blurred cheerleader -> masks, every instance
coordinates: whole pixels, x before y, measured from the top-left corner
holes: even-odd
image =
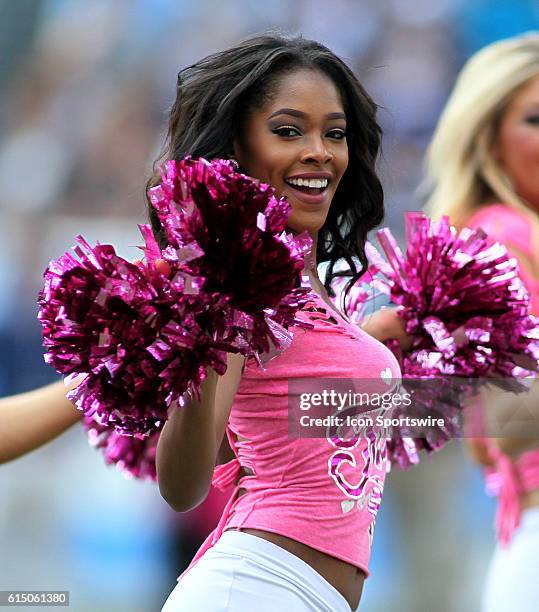
[[[529,33],[487,46],[470,59],[464,67],[440,119],[428,152],[425,186],[430,193],[426,208],[435,218],[446,214],[457,227],[481,227],[493,238],[503,244],[518,261],[522,279],[531,295],[532,312],[539,315],[539,33]],[[520,431],[513,438],[469,439],[471,457],[486,467],[487,482],[498,494],[497,526],[498,544],[488,573],[483,602],[483,612],[508,611],[535,612],[539,605],[539,573],[537,561],[539,546],[539,438],[533,431],[524,435]],[[510,394],[500,394],[490,398],[487,410],[506,410],[510,414],[522,406],[523,398]],[[526,400],[536,415],[539,395],[536,383]]]

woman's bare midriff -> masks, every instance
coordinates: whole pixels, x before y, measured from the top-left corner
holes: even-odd
[[[355,566],[319,551],[288,537],[258,529],[240,528],[240,531],[251,534],[266,540],[284,549],[298,557],[309,565],[342,594],[350,606],[352,610],[356,609],[359,603],[365,578],[364,572]],[[246,489],[239,489],[238,497],[246,493]],[[251,474],[242,467],[242,476]]]

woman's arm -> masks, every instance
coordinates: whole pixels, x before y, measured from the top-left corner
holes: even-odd
[[[524,452],[539,447],[539,438],[534,439],[526,438],[515,438],[505,437],[503,438],[495,439],[494,442],[503,453],[515,459]]]
[[[194,399],[184,406],[175,409],[166,423],[160,436],[157,448],[156,464],[159,488],[162,496],[173,509],[179,512],[189,511],[204,500],[209,490],[218,452],[221,446],[233,401],[240,382],[244,359],[242,355],[228,354],[227,370],[223,376],[218,376],[212,368],[208,369],[206,378],[202,384],[200,402]]]
[[[464,438],[465,447],[468,455],[472,460],[474,462],[482,466],[491,467],[494,465],[494,461],[489,451],[488,444],[486,440],[479,438]]]
[[[530,449],[539,446],[539,380],[535,379],[529,390],[519,393],[514,393],[492,388],[485,389],[481,394],[484,411],[485,430],[486,434],[501,451],[513,458]]]
[[[520,438],[497,438],[489,439],[489,442],[494,445],[506,455],[514,459],[524,452],[538,446],[539,441],[533,439],[518,437]],[[495,462],[486,440],[472,438],[470,439],[464,439],[466,449],[469,456],[474,462],[482,466],[493,467]]]
[[[11,396],[0,399],[0,464],[16,458],[39,447],[55,438],[81,419],[83,413],[76,409],[66,397],[66,392],[77,384],[66,387],[63,380],[32,391]]]
[[[529,390],[518,394],[490,386],[483,388],[479,397],[472,400],[472,405],[465,406],[464,415],[469,421],[465,426],[465,430],[474,431],[477,436],[477,426],[478,410],[480,410],[481,437],[464,437],[464,443],[469,456],[474,462],[487,467],[495,465],[494,452],[497,448],[505,454],[514,459],[526,451],[539,446],[539,381],[535,379]]]

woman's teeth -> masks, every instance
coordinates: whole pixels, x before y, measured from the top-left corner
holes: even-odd
[[[292,186],[297,187],[305,187],[315,189],[325,189],[328,184],[328,179],[315,179],[293,178],[285,179],[286,182]]]
[[[317,179],[295,178],[291,178],[289,179],[285,179],[285,182],[297,190],[311,195],[316,195],[320,194],[327,188],[328,184],[328,179]]]

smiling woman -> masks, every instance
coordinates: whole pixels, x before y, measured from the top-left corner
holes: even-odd
[[[176,511],[187,511],[205,499],[210,486],[236,485],[216,530],[208,538],[166,602],[163,610],[189,612],[273,612],[281,604],[290,612],[349,612],[357,607],[368,572],[373,533],[387,469],[385,441],[358,437],[290,438],[288,431],[288,382],[333,378],[365,380],[370,393],[383,394],[401,376],[395,357],[378,341],[405,335],[397,312],[387,311],[369,321],[368,333],[354,325],[333,307],[328,292],[335,276],[348,277],[348,291],[366,268],[365,237],[383,218],[383,191],[375,169],[381,137],[374,104],[350,69],[326,47],[314,41],[269,35],[253,38],[180,71],[165,149],[155,164],[186,157],[235,158],[242,171],[274,187],[278,196],[287,196],[292,209],[287,228],[293,232],[309,231],[315,245],[313,257],[306,258],[304,274],[309,277],[312,289],[289,347],[262,368],[236,354],[229,354],[223,377],[209,367],[198,398],[172,412],[160,435],[156,460],[160,493]],[[0,431],[10,429],[0,440],[0,462],[15,458],[54,438],[80,419],[80,414],[67,400],[62,382],[43,389],[0,401]],[[148,205],[154,233],[163,248],[167,244],[154,207]],[[327,262],[325,283],[318,278],[317,263]],[[157,170],[146,186],[161,182]],[[216,467],[225,457],[231,460]]]
[[[317,240],[316,257],[318,263],[329,262],[324,286],[328,291],[335,275],[350,277],[347,289],[359,279],[367,264],[364,247],[367,233],[381,223],[384,214],[382,186],[375,169],[380,147],[381,129],[376,119],[377,107],[348,66],[323,45],[301,38],[290,39],[269,35],[248,39],[239,45],[207,57],[178,73],[177,96],[171,109],[166,143],[162,154],[154,164],[155,171],[147,184],[147,189],[161,182],[158,167],[168,159],[180,159],[187,155],[215,158],[236,158],[244,172],[275,187],[278,194],[289,197],[293,208],[290,227],[308,218],[309,230]],[[305,185],[293,184],[301,179],[328,179],[327,188],[320,193],[303,193]],[[154,211],[149,204],[149,214],[157,237],[164,245],[164,237]],[[340,259],[345,259],[349,270],[335,273],[335,266]],[[321,206],[316,211],[310,205]]]
[[[186,512],[206,497],[211,481],[217,486],[235,483],[235,489],[216,530],[208,538],[164,605],[163,611],[274,611],[277,604],[292,612],[347,612],[357,607],[368,568],[375,518],[381,499],[387,461],[383,442],[369,439],[307,438],[291,439],[288,434],[288,384],[291,379],[345,378],[374,380],[380,394],[388,389],[381,373],[399,379],[399,366],[388,349],[335,311],[327,294],[334,276],[349,276],[348,290],[366,269],[365,237],[383,218],[383,191],[375,170],[382,132],[376,120],[376,106],[350,69],[326,47],[314,41],[268,35],[254,38],[206,58],[180,72],[176,100],[172,108],[166,147],[157,163],[186,156],[235,158],[243,172],[273,186],[279,196],[286,196],[292,208],[287,227],[294,232],[309,231],[317,254],[305,267],[313,288],[312,298],[298,316],[310,325],[296,328],[291,346],[262,369],[236,355],[229,355],[227,372],[221,377],[209,370],[199,401],[173,413],[163,428],[157,451],[157,471],[161,494],[174,509]],[[150,205],[150,215],[156,237],[165,246],[162,230]],[[317,276],[317,263],[328,262],[324,285]],[[335,265],[344,259],[349,269],[336,273]],[[233,458],[214,469],[218,455]],[[156,172],[147,187],[160,181]]]
[[[289,227],[299,232],[306,229],[313,234],[322,228],[327,217],[335,193],[348,165],[348,148],[346,138],[346,118],[340,93],[334,82],[323,73],[315,69],[299,69],[281,77],[271,99],[261,109],[250,113],[244,122],[242,133],[235,139],[234,146],[235,157],[246,173],[274,186],[280,194],[288,198],[293,210],[289,220]]]

